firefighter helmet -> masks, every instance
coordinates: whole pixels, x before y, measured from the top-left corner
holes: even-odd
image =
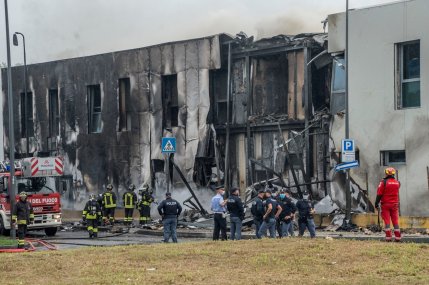
[[[385,169],[385,172],[386,176],[394,176],[396,174],[396,170],[392,167],[389,167]]]
[[[23,191],[19,193],[19,197],[22,198],[26,198],[27,197],[27,193],[24,191]]]
[[[134,184],[130,184],[128,188],[130,191],[136,190],[134,189],[136,188]]]
[[[94,194],[90,194],[89,198],[91,201],[96,200],[96,195]]]
[[[108,184],[106,187],[106,189],[110,190],[114,189],[113,188],[112,184]]]

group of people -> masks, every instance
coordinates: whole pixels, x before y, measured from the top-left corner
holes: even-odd
[[[90,194],[89,200],[84,207],[82,214],[82,221],[87,224],[87,228],[90,238],[96,238],[98,234],[98,225],[113,225],[115,222],[115,213],[117,206],[117,197],[111,184],[107,184],[105,192],[97,197],[95,194]],[[139,201],[135,190],[136,188],[134,184],[130,184],[122,198],[124,209],[124,224],[128,226],[133,226],[133,217],[134,209],[138,209],[140,216],[140,226],[150,222],[150,210],[151,204],[155,201],[151,191],[149,191],[149,187],[145,184],[140,192],[141,198]]]
[[[267,235],[268,230],[270,238],[275,238],[277,233],[278,237],[280,238],[294,235],[294,223],[295,215],[298,211],[299,236],[302,236],[307,228],[312,238],[316,236],[315,226],[313,217],[314,211],[314,205],[309,199],[309,193],[304,193],[302,199],[294,203],[290,196],[290,193],[283,188],[277,193],[276,189],[269,181],[264,189],[259,184],[254,188],[258,193],[251,206],[251,211],[255,228],[255,236],[259,239]],[[214,214],[214,223],[213,240],[227,240],[227,226],[226,217],[228,212],[230,216],[230,240],[240,240],[242,223],[244,219],[244,205],[241,200],[238,187],[232,189],[228,198],[224,198],[225,192],[224,188],[217,188],[217,194],[212,198],[211,205],[211,209]]]

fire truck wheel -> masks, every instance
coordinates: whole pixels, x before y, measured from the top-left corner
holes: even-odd
[[[45,230],[45,234],[48,236],[55,236],[57,232],[57,227],[53,227],[55,228],[46,228]]]
[[[5,229],[3,219],[0,215],[0,235],[2,235],[9,236],[10,234],[10,230]]]

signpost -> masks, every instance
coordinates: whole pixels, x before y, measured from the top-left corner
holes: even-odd
[[[162,140],[161,146],[161,150],[163,154],[166,154],[166,160],[167,168],[166,166],[167,186],[167,192],[169,192],[170,176],[170,154],[175,153],[176,151],[176,138],[172,137],[163,137]]]
[[[348,162],[352,162],[356,160],[355,157],[355,145],[354,140],[350,139],[346,139],[342,140],[342,150],[341,161],[344,163]]]

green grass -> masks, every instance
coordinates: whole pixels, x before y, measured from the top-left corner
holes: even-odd
[[[17,240],[9,239],[11,238],[0,235],[0,247],[5,246],[17,246]]]
[[[2,284],[224,284],[385,284],[429,284],[429,246],[424,244],[401,244],[372,241],[289,239],[281,240],[256,240],[217,242],[210,241],[176,244],[161,244],[96,248],[87,248],[51,252],[47,251],[31,253],[1,255],[7,262],[0,263],[0,270],[2,277]]]

